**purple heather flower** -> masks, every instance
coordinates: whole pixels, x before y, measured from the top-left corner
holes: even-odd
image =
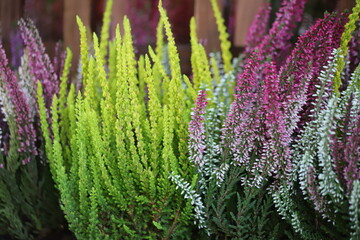
[[[326,63],[331,55],[333,49],[339,46],[340,37],[342,32],[345,21],[345,15],[326,14],[323,19],[318,20],[307,32],[300,36],[293,51],[286,61],[285,65],[281,67],[279,75],[280,77],[280,94],[281,98],[284,103],[291,101],[290,99],[296,96],[301,98],[303,97],[299,95],[301,91],[306,96],[305,100],[306,104],[301,114],[302,118],[299,124],[300,127],[297,131],[301,129],[305,122],[309,121],[308,117],[313,106],[312,104],[315,100],[314,94],[316,93],[316,85],[320,85],[318,78],[320,72],[322,68]]]
[[[247,60],[242,73],[238,77],[234,102],[231,104],[231,108],[223,128],[222,141],[225,148],[229,150],[232,157],[232,164],[245,166],[248,171],[252,170],[250,165],[249,167],[250,158],[254,155],[260,155],[262,150],[260,146],[264,139],[263,129],[261,117],[261,78],[262,80],[261,67],[262,67],[259,53],[255,51]]]
[[[45,49],[41,40],[38,32],[32,21],[28,19],[29,20],[20,20],[19,22],[20,32],[29,55],[29,63],[31,72],[33,76],[34,84],[39,80],[42,84],[44,89],[44,94],[46,105],[49,109],[51,104],[53,95],[58,92],[59,86],[59,81],[49,57],[45,52]]]
[[[293,31],[297,24],[297,23],[301,21],[303,13],[306,0],[285,0],[276,15],[276,18],[267,36],[262,40],[261,44],[257,48],[264,57],[270,56],[272,60],[279,60],[278,57],[283,56],[282,51],[288,51],[289,47],[288,43],[293,35]]]
[[[21,57],[23,54],[23,43],[19,31],[11,31],[10,33],[10,37],[11,47],[10,45],[11,51],[11,63],[12,67],[16,69],[17,68],[20,66],[21,62]]]
[[[20,90],[18,82],[15,75],[8,66],[8,61],[6,57],[5,52],[1,44],[0,45],[0,71],[2,80],[4,84],[5,90],[9,98],[11,99],[14,109],[15,120],[16,120],[18,131],[17,133],[20,146],[18,150],[23,157],[22,162],[24,164],[28,163],[30,159],[29,155],[38,155],[37,149],[35,145],[36,140],[36,136],[30,112],[30,107],[22,91]]]
[[[262,110],[265,116],[264,121],[266,129],[266,141],[264,144],[264,149],[260,161],[265,163],[261,165],[265,165],[269,175],[275,174],[278,178],[285,172],[289,173],[291,169],[291,164],[290,157],[291,153],[290,149],[291,137],[291,132],[288,132],[286,125],[284,112],[282,111],[283,105],[278,94],[279,88],[279,80],[276,68],[275,63],[269,63],[265,63],[263,72],[265,76],[263,88],[263,97]]]
[[[314,208],[321,213],[323,213],[325,210],[325,202],[322,195],[321,196],[320,191],[317,184],[318,180],[316,176],[316,172],[315,168],[311,165],[308,169],[307,180],[307,190],[309,193],[310,199],[314,204]]]
[[[204,131],[203,121],[204,119],[205,109],[207,105],[206,96],[206,90],[200,91],[196,101],[196,106],[193,110],[192,119],[189,124],[189,146],[190,160],[193,161],[196,166],[202,167],[205,163],[203,157],[204,152],[206,147],[204,141],[205,136]]]
[[[55,72],[58,75],[56,76],[61,76],[63,67],[64,67],[64,63],[66,54],[66,51],[63,51],[63,47],[61,42],[57,42],[55,48],[55,53],[53,59],[53,64]]]
[[[268,1],[267,3],[263,4],[259,11],[255,17],[254,20],[251,25],[247,34],[245,51],[244,52],[246,56],[249,56],[254,50],[254,49],[260,45],[263,39],[267,32],[268,28],[269,21],[271,9],[271,5]]]
[[[313,75],[312,79],[309,80],[308,99],[305,107],[304,105],[304,110],[301,114],[302,118],[300,125],[303,126],[305,122],[307,122],[313,108],[316,97],[315,98],[316,89],[316,85],[320,85],[319,76],[321,69],[325,66],[331,55],[332,51],[340,46],[340,40],[347,18],[347,14],[326,14],[323,19],[318,21],[315,25],[309,32],[313,34],[307,36],[312,38],[315,43],[316,43],[312,49],[313,61],[311,66]]]
[[[348,193],[350,194],[352,189],[353,183],[356,180],[360,180],[360,168],[359,170],[360,155],[360,112],[356,115],[356,120],[354,124],[353,123],[354,127],[351,128],[351,133],[349,132],[346,137],[346,145],[344,151],[344,158],[346,165],[345,169],[344,170],[344,177],[346,181],[346,185]]]

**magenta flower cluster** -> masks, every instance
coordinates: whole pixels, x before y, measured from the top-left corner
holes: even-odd
[[[11,100],[12,104],[14,107],[13,111],[17,125],[17,135],[20,145],[18,150],[22,157],[21,162],[25,164],[31,161],[31,156],[36,156],[38,153],[36,146],[36,136],[33,123],[30,112],[30,107],[24,95],[19,86],[19,82],[14,73],[8,66],[8,61],[6,57],[5,52],[1,44],[0,45],[0,67],[1,79],[3,82],[7,95]]]
[[[8,60],[1,44],[0,47],[0,71],[2,84],[0,85],[2,96],[1,103],[6,110],[1,120],[4,130],[8,128],[7,121],[12,118],[16,120],[16,136],[8,134],[2,141],[2,145],[4,149],[3,154],[7,155],[9,148],[9,142],[12,138],[17,137],[19,144],[19,152],[22,164],[26,164],[38,154],[37,141],[41,139],[38,137],[35,129],[39,126],[36,120],[38,116],[37,109],[36,98],[37,81],[40,81],[43,86],[46,104],[50,106],[52,101],[52,97],[59,91],[59,79],[50,60],[49,56],[45,53],[45,49],[38,32],[36,28],[31,20],[19,20],[19,30],[23,43],[24,49],[20,51],[24,54],[21,57],[21,64],[18,72],[12,70],[8,64]],[[54,62],[59,73],[63,61],[62,52],[59,47],[57,51],[60,57],[56,58]],[[5,160],[5,164],[1,163],[3,167],[7,164]]]
[[[197,166],[202,167],[204,164],[204,160],[203,155],[206,147],[204,141],[205,137],[204,132],[205,134],[203,122],[204,120],[205,109],[207,105],[206,96],[206,90],[201,90],[196,100],[196,105],[193,110],[193,114],[191,117],[192,119],[189,124],[189,148],[190,160]]]
[[[52,99],[55,93],[59,92],[59,79],[55,72],[54,68],[49,57],[45,52],[45,49],[38,32],[34,25],[32,21],[28,19],[29,20],[20,20],[19,25],[22,38],[23,38],[24,44],[29,55],[29,64],[32,75],[34,85],[36,86],[36,82],[40,81],[43,86],[45,99],[48,108],[50,107]]]

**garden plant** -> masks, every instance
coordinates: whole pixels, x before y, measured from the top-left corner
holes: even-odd
[[[24,45],[19,68],[10,64],[0,43],[0,148],[0,234],[6,234],[15,239],[40,239],[50,231],[68,228],[79,239],[360,239],[360,31],[359,26],[360,0],[350,13],[326,13],[306,30],[299,32],[307,0],[284,0],[271,23],[271,1],[265,1],[249,30],[244,51],[237,57],[232,57],[229,36],[216,0],[210,0],[216,21],[221,52],[208,54],[198,38],[194,17],[190,20],[191,76],[182,74],[178,52],[167,14],[160,0],[158,6],[160,16],[156,32],[156,46],[149,46],[146,54],[136,56],[129,19],[125,16],[122,26],[117,25],[115,33],[110,33],[112,0],[107,0],[101,34],[90,33],[80,18],[76,18],[80,33],[80,58],[76,77],[71,77],[72,54],[70,49],[61,52],[51,61],[31,20],[19,20],[19,31]]]

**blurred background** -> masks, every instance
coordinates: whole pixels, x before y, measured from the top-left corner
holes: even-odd
[[[14,67],[19,63],[19,51],[21,51],[21,40],[17,30],[17,21],[22,17],[28,17],[33,19],[45,44],[47,51],[51,56],[55,54],[56,44],[60,43],[64,46],[69,46],[72,50],[76,60],[79,53],[79,35],[76,23],[75,16],[79,15],[88,28],[99,33],[101,28],[104,8],[106,0],[0,0],[0,31],[1,40]],[[189,38],[189,24],[191,16],[195,16],[198,28],[198,36],[205,46],[208,52],[219,50],[218,33],[209,0],[163,0],[164,5],[168,12],[172,27],[179,50],[184,72],[190,71],[188,61],[190,55]],[[121,23],[124,15],[128,16],[131,22],[135,45],[138,54],[144,52],[148,44],[155,44],[155,31],[159,15],[157,9],[158,0],[114,0],[113,9],[113,19],[112,30],[115,30],[116,23]],[[255,15],[263,3],[269,0],[218,0],[233,44],[233,54],[238,54],[243,48],[248,29]],[[311,25],[317,18],[322,16],[324,12],[341,11],[348,9],[355,5],[355,0],[308,0],[305,16],[302,26],[304,28]],[[271,0],[274,13],[279,7],[282,0]],[[276,16],[272,14],[272,19]]]

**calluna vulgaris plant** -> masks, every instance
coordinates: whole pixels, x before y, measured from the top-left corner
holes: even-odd
[[[341,43],[339,48],[334,50],[326,65],[322,68],[316,87],[314,106],[310,114],[310,119],[305,126],[294,146],[293,162],[295,163],[289,183],[280,186],[279,191],[273,193],[274,201],[278,208],[280,213],[304,239],[360,239],[360,200],[359,183],[360,179],[359,170],[360,164],[359,147],[360,89],[360,69],[358,65],[350,77],[345,73],[352,63],[348,62],[348,45],[358,22],[360,10],[360,1],[356,1],[356,5],[349,16],[349,20],[341,37]],[[341,90],[341,84],[345,85]]]
[[[19,69],[14,71],[10,69],[4,50],[0,44],[0,137],[0,234],[7,234],[16,239],[31,239],[51,228],[59,228],[63,220],[58,207],[59,201],[70,229],[78,239],[330,239],[360,239],[360,107],[359,26],[360,0],[351,14],[327,13],[297,39],[295,44],[290,43],[304,10],[306,0],[284,0],[270,29],[268,27],[271,9],[269,2],[265,3],[249,31],[245,52],[238,58],[232,58],[227,31],[215,0],[211,0],[221,41],[221,53],[213,53],[208,57],[196,34],[195,19],[190,22],[192,75],[190,79],[181,73],[179,58],[168,19],[160,1],[156,49],[150,47],[147,54],[136,59],[129,20],[124,18],[122,36],[118,26],[113,40],[109,40],[110,14],[113,0],[108,0],[106,7],[100,38],[94,33],[90,39],[85,27],[78,17],[81,55],[77,83],[69,84],[68,74],[73,56],[68,48],[65,55],[57,48],[57,57],[51,62],[31,21],[20,20],[20,34],[25,46]],[[167,40],[164,44],[164,30]]]
[[[0,161],[0,234],[7,234],[17,239],[32,239],[36,236],[44,235],[52,229],[59,229],[63,223],[63,218],[59,206],[57,196],[50,173],[47,160],[44,154],[44,142],[41,136],[38,110],[36,106],[36,92],[37,80],[46,90],[46,102],[50,103],[54,94],[58,93],[59,80],[54,71],[52,63],[46,53],[37,31],[30,20],[19,20],[20,32],[25,48],[21,57],[21,64],[16,72],[10,69],[4,49],[0,43],[0,98],[1,102],[0,125],[1,152]]]
[[[197,66],[198,73],[193,80],[196,84],[192,85],[187,77],[181,75],[179,58],[166,13],[159,2],[160,20],[157,33],[158,40],[155,52],[149,47],[149,54],[135,60],[129,21],[124,17],[124,35],[120,35],[118,26],[115,39],[109,43],[108,36],[112,1],[107,1],[100,41],[95,33],[92,39],[93,50],[89,48],[86,30],[80,19],[77,19],[81,37],[81,90],[76,93],[74,84],[70,86],[70,91],[66,93],[67,79],[62,79],[59,96],[55,96],[51,108],[51,118],[47,119],[46,89],[38,85],[38,98],[42,127],[52,174],[60,194],[62,208],[69,223],[69,227],[79,239],[189,239],[191,235],[193,207],[190,200],[184,200],[176,184],[169,179],[170,173],[177,174],[187,181],[196,184],[194,169],[188,159],[187,141],[191,107],[196,97],[196,89],[205,79],[202,73],[210,74],[205,52],[200,44],[194,51],[198,55],[193,63]],[[170,71],[169,75],[162,63],[164,47],[163,40],[163,28],[168,40],[167,49]]]
[[[285,61],[277,61],[282,52],[286,52],[289,32],[295,27],[294,22],[299,21],[305,1],[284,1],[275,21],[267,36],[260,42],[255,35],[259,32],[250,30],[248,41],[252,41],[245,54],[247,59],[237,82],[235,98],[225,120],[221,121],[224,107],[218,103],[222,86],[215,86],[215,94],[206,86],[199,94],[189,127],[190,137],[189,143],[190,159],[198,169],[198,181],[195,188],[190,188],[188,183],[175,174],[172,178],[184,191],[184,196],[193,200],[199,228],[204,228],[206,233],[215,238],[260,239],[276,239],[285,234],[291,238],[326,239],[335,235],[316,233],[321,228],[314,223],[310,224],[308,228],[314,227],[312,231],[304,230],[307,226],[307,222],[302,223],[292,211],[290,202],[280,201],[283,195],[283,187],[293,181],[293,172],[297,171],[295,159],[302,154],[293,146],[297,139],[297,135],[304,125],[313,119],[314,103],[329,90],[316,95],[317,88],[322,81],[318,74],[331,56],[332,49],[339,47],[346,19],[345,14],[327,14],[299,38],[294,48]],[[354,223],[358,224],[358,201],[353,193],[350,217]],[[351,164],[351,178],[356,178],[359,157],[355,154]],[[290,232],[277,214],[276,209],[293,227],[293,233]],[[265,23],[257,18],[252,29],[257,29]],[[299,204],[296,214],[307,214],[306,210]],[[309,220],[315,221],[312,214],[308,213]],[[327,152],[322,154],[329,157],[332,152]],[[302,143],[307,147],[308,138]],[[338,149],[337,151],[346,153],[345,149]],[[343,228],[343,232],[349,232],[349,228]],[[317,128],[313,133],[322,133]],[[268,5],[260,12],[267,11]],[[347,132],[338,129],[343,135]],[[358,229],[353,224],[352,229]]]

